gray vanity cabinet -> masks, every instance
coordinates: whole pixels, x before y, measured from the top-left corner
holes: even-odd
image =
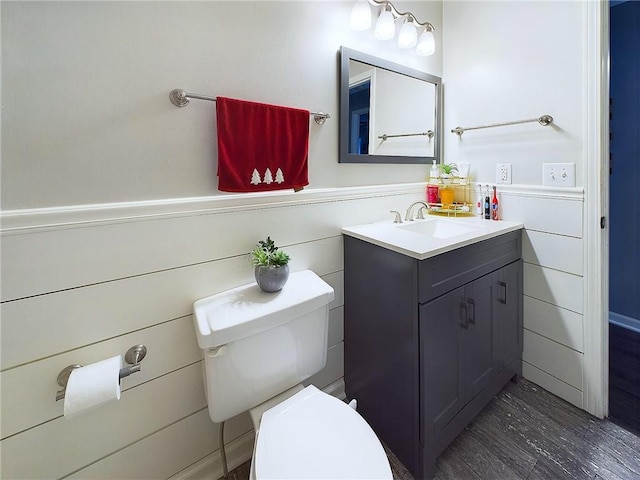
[[[492,301],[492,274],[479,279],[420,306],[419,321],[421,364],[421,382],[424,386],[437,385],[436,389],[430,389],[431,395],[422,395],[422,409],[425,428],[437,435],[468,402],[489,385],[493,374]]]
[[[498,290],[494,296],[495,321],[494,340],[496,347],[494,351],[494,367],[498,372],[507,368],[515,361],[519,361],[521,357],[522,345],[522,324],[521,320],[522,300],[522,269],[521,262],[516,262],[502,268],[496,272],[495,284]]]
[[[358,410],[382,439],[418,480],[434,477],[437,457],[508,381],[521,375],[522,329],[522,297],[521,232],[515,231],[423,260],[419,260],[349,236],[344,236],[345,256],[345,387],[348,398],[358,399]]]

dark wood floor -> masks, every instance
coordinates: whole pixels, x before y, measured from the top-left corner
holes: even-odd
[[[441,455],[438,460],[437,480],[504,480],[603,479],[621,480],[640,479],[640,438],[609,421],[602,421],[569,404],[524,379],[519,385],[509,383]],[[390,461],[395,480],[412,480],[413,478],[400,462],[390,453]],[[246,480],[250,471],[247,463],[230,473],[230,480]]]

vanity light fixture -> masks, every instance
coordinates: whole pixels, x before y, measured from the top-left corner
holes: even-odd
[[[392,13],[390,9],[385,5],[382,9],[375,25],[374,34],[375,38],[379,40],[387,40],[392,39],[395,35],[395,18]]]
[[[411,12],[399,12],[391,2],[384,0],[357,0],[352,9],[350,25],[355,30],[367,30],[371,24],[371,7],[381,7],[379,16],[374,28],[374,35],[376,39],[387,40],[395,37],[395,21],[399,18],[405,18],[399,33],[397,43],[400,48],[411,48],[416,47],[416,53],[421,56],[432,55],[435,51],[434,27],[428,22],[420,23]]]
[[[428,56],[432,55],[435,51],[435,41],[433,31],[429,29],[425,29],[418,39],[416,50],[417,55],[422,56]]]
[[[353,30],[360,31],[369,29],[371,25],[371,11],[367,0],[357,0],[355,5],[353,7],[351,14],[350,25]]]
[[[404,48],[404,49],[416,47],[417,43],[417,30],[410,15],[405,21],[402,26],[399,33],[397,43],[399,48]]]

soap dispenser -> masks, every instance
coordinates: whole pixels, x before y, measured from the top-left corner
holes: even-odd
[[[430,173],[430,180],[433,182],[437,182],[439,178],[439,170],[435,160],[433,160],[433,161]]]

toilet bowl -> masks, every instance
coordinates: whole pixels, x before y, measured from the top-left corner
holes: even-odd
[[[204,380],[210,416],[214,422],[222,422],[242,412],[249,411],[256,431],[251,476],[258,479],[392,479],[391,469],[382,445],[368,423],[349,405],[311,385],[303,388],[301,383],[326,365],[329,306],[334,297],[333,289],[311,270],[291,274],[288,282],[280,292],[264,293],[253,283],[205,298],[194,303],[194,320],[198,343],[204,352]]]
[[[257,431],[251,469],[251,478],[259,480],[279,479],[391,479],[392,475],[388,460],[380,441],[365,420],[351,407],[337,398],[310,385],[262,414],[260,425]]]

